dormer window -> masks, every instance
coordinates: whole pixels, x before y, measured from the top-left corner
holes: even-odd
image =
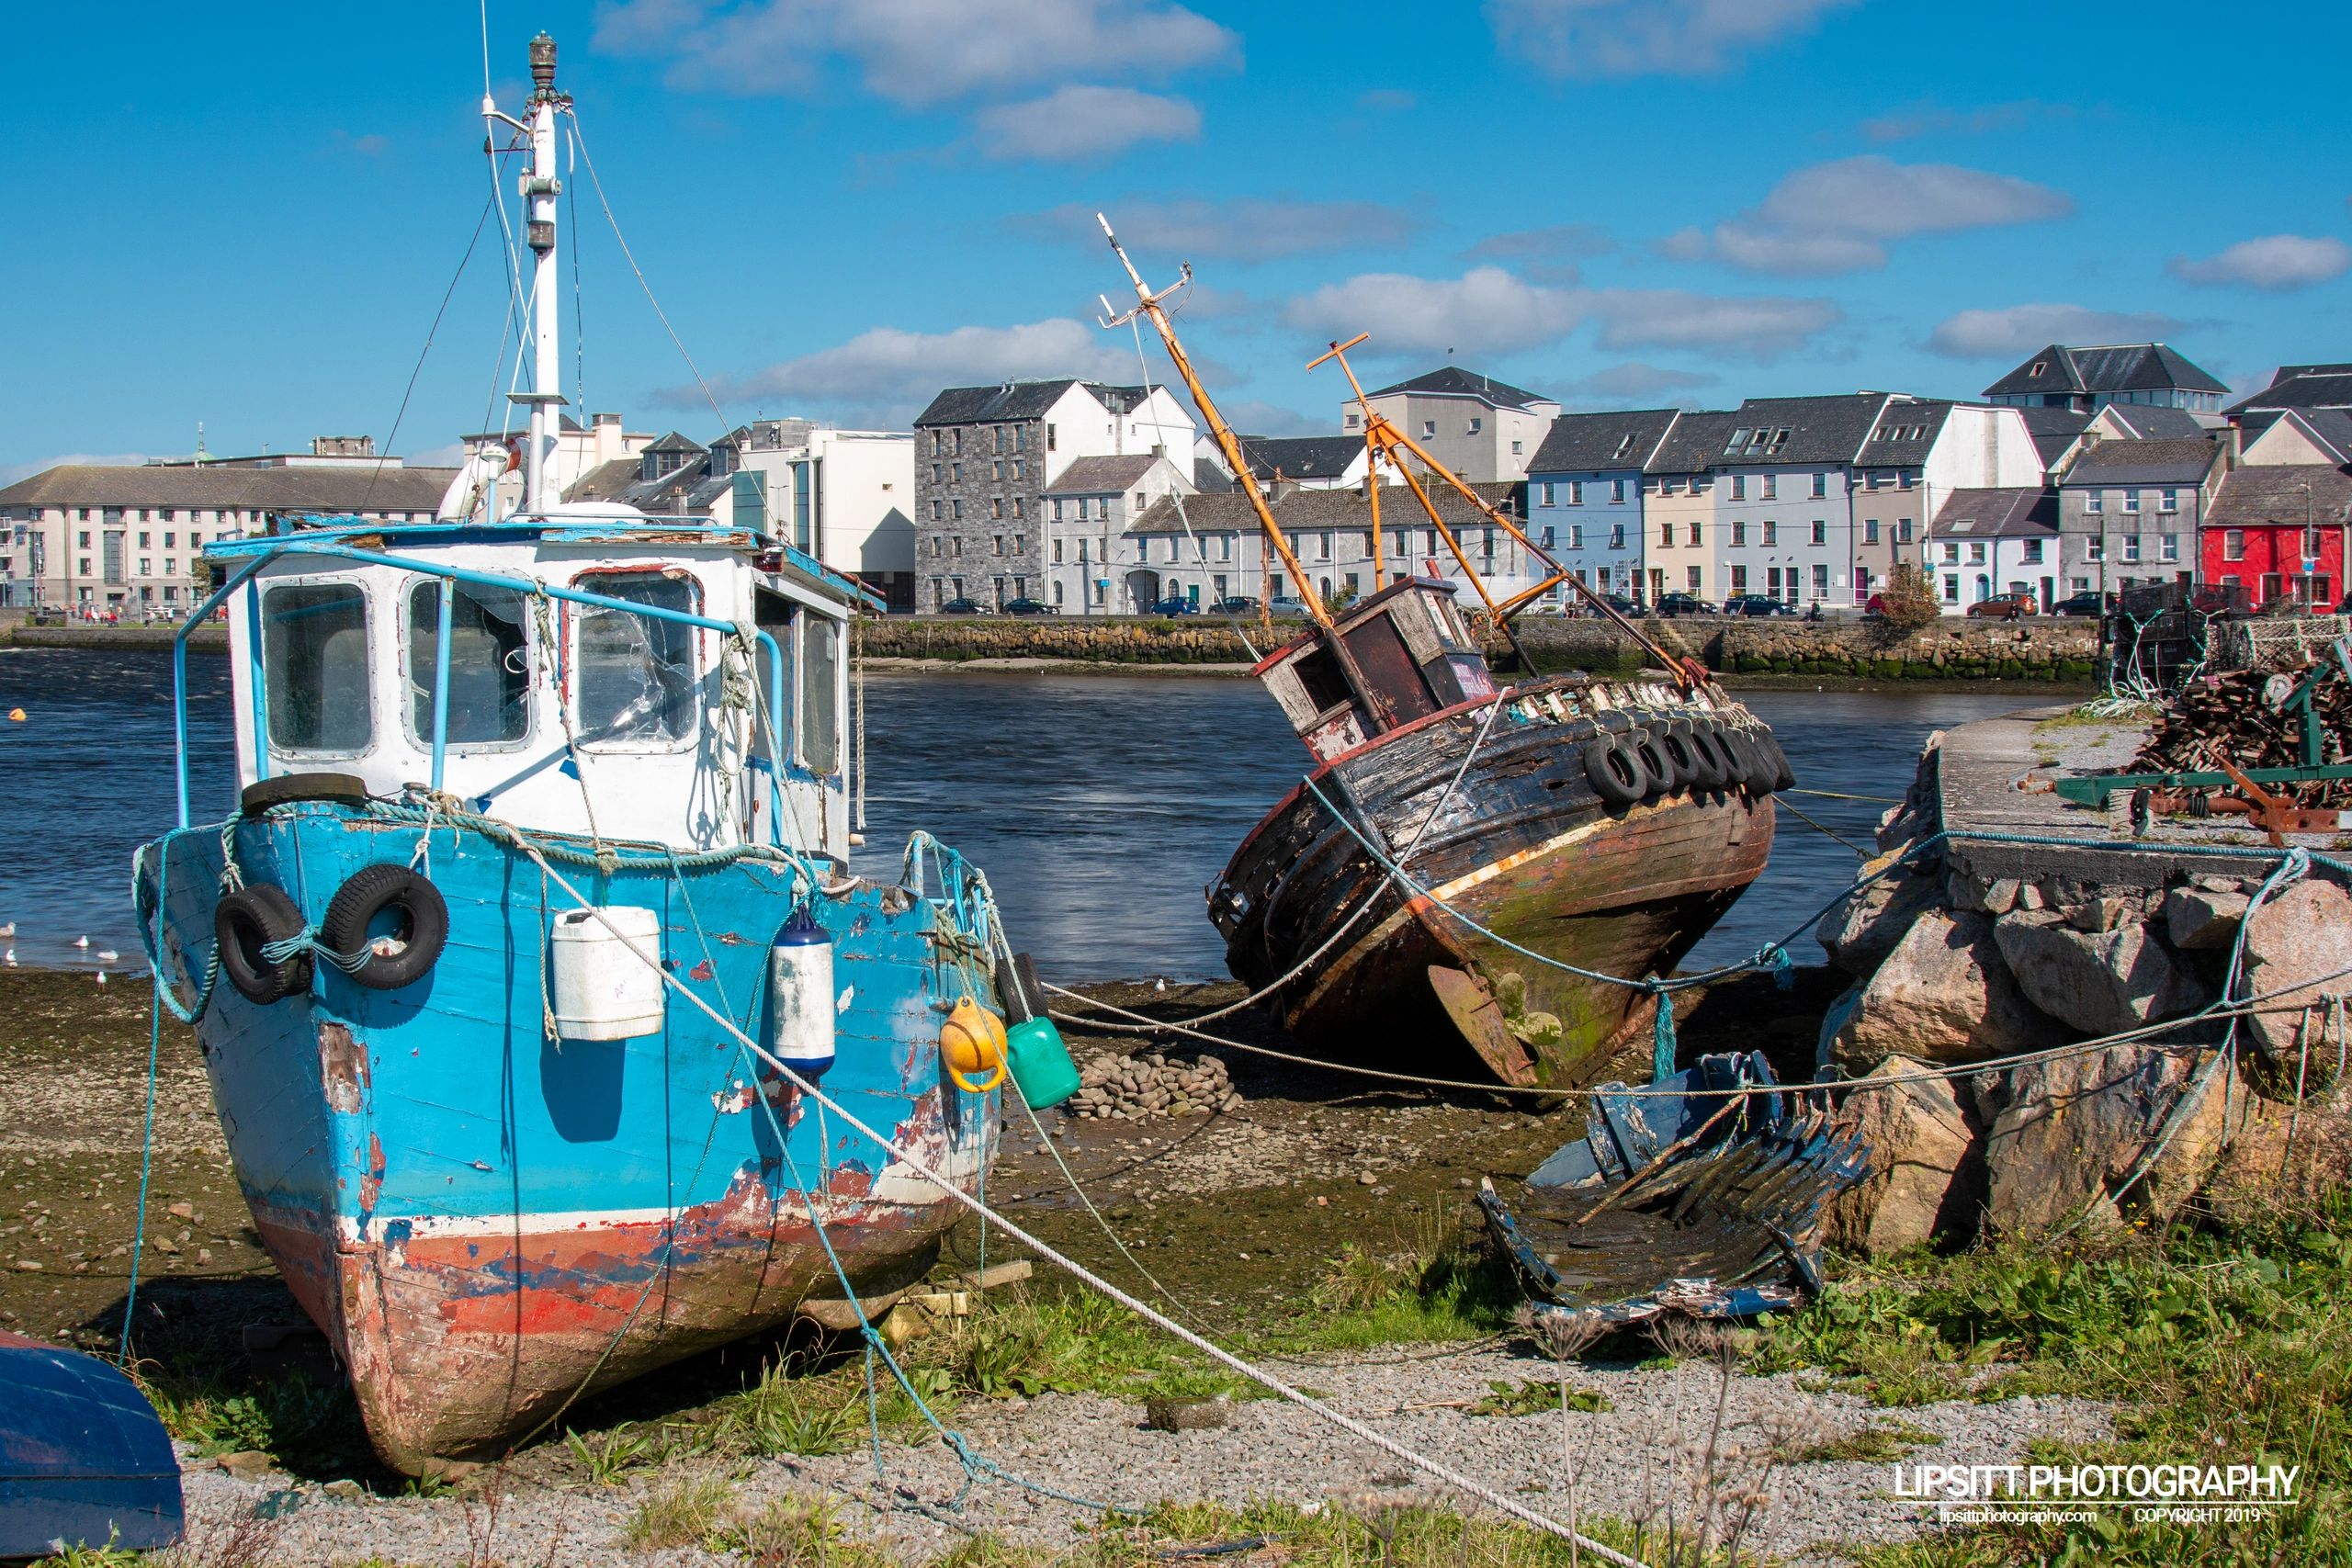
[[[1621,458],[1626,456],[1632,446],[1634,438],[1632,433],[1627,433],[1622,436],[1612,455],[1612,458]]]
[[[1737,456],[1747,444],[1751,432],[1746,427],[1735,430],[1724,449],[1724,456]]]

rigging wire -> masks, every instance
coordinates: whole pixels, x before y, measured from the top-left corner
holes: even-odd
[[[575,381],[575,404],[583,418],[588,408],[584,392],[584,299],[582,287],[580,255],[580,229],[577,212],[577,179],[567,180],[565,192],[569,209],[567,223],[571,243],[574,313]],[[576,175],[578,145],[576,125],[567,129],[568,175]]]
[[[575,108],[566,107],[580,156],[587,169],[600,206],[631,270],[668,336],[689,370],[718,423],[721,435],[734,430],[707,381],[654,295],[645,273],[634,256],[602,186]]]
[[[1193,547],[1196,563],[1206,576],[1209,565],[1204,547],[1192,527],[1181,491],[1171,491],[1170,496],[1187,540]],[[1151,398],[1159,389],[1152,380],[1148,361],[1140,338],[1139,323],[1131,312],[1128,321],[1134,339],[1148,406]],[[1250,637],[1238,615],[1225,609],[1226,618],[1254,665],[1263,657]],[[1261,590],[1265,574],[1262,564],[1264,545],[1261,540]],[[1229,595],[1219,595],[1221,602]],[[1142,546],[1148,550],[1148,539]]]
[[[408,381],[379,458],[356,510],[364,513],[394,446],[418,380],[451,299],[465,273],[489,220],[491,202],[486,201],[464,254],[442,298]]]

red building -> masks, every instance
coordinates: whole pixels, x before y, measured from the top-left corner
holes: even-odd
[[[2322,608],[2333,607],[2345,590],[2346,531],[2352,525],[2352,475],[2327,464],[2293,463],[2270,465],[2245,464],[2226,474],[2200,529],[2200,577],[2210,585],[2242,585],[2257,609],[2290,595],[2297,603]]]

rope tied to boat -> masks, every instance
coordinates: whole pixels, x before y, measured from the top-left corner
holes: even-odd
[[[283,964],[306,953],[324,960],[347,975],[355,974],[375,955],[365,946],[356,952],[343,952],[328,946],[321,939],[321,928],[313,922],[290,937],[263,943],[259,950],[262,956],[273,964]]]

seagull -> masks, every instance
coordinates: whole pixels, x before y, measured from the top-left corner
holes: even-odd
[[[1167,985],[1164,977],[1155,980],[1155,991],[1164,993],[1167,988]]]
[[[105,971],[101,968],[96,974],[96,982],[100,985],[105,985],[108,979]]]
[[[78,948],[87,948],[90,944],[89,939],[85,934],[76,938],[73,944]]]
[[[11,947],[6,950],[5,956],[5,963],[6,966],[16,966],[17,962],[16,953],[14,949]]]
[[[11,921],[5,924],[0,924],[0,940],[8,939],[13,939],[17,932],[17,927],[15,922]]]
[[[110,949],[99,950],[96,956],[100,963],[108,963],[118,961],[120,955],[117,951]]]

